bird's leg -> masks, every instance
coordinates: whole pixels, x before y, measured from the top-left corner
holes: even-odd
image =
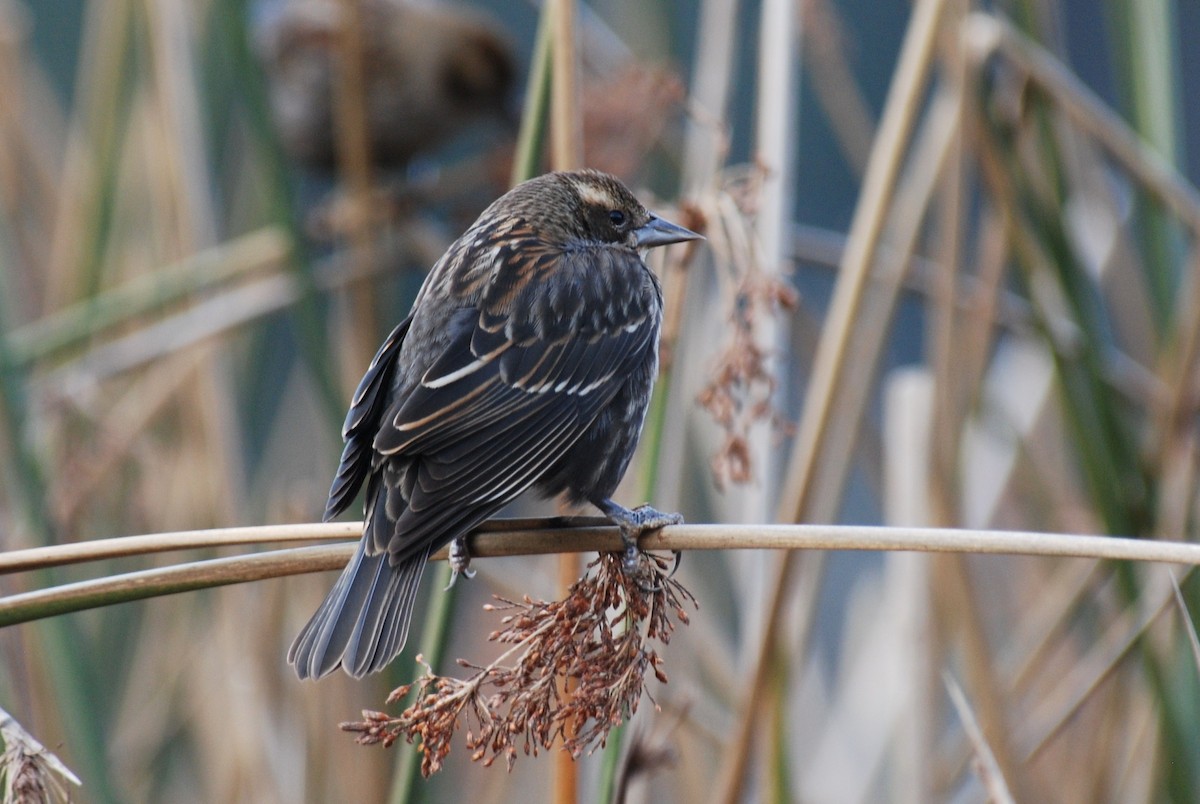
[[[623,562],[626,570],[632,571],[638,568],[640,552],[638,541],[644,533],[660,529],[665,526],[683,524],[683,518],[680,514],[660,512],[646,504],[631,510],[623,507],[608,498],[593,501],[594,505],[620,529],[624,548]],[[676,562],[678,562],[678,551],[676,551]]]
[[[460,574],[469,579],[473,578],[477,573],[469,568],[471,558],[467,544],[467,536],[463,534],[457,537],[450,543],[448,559],[452,573],[451,578],[445,590],[447,590],[454,586]]]

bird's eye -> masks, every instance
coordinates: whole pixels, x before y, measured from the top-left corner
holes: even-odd
[[[614,226],[619,227],[625,223],[626,217],[622,211],[614,209],[609,211],[608,215],[610,220]]]

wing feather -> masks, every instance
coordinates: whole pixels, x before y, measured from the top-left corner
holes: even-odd
[[[385,545],[395,559],[403,559],[429,543],[436,547],[494,512],[538,481],[586,431],[623,384],[626,372],[646,359],[647,351],[656,349],[660,302],[658,286],[634,251],[599,247],[517,259],[513,251],[497,253],[516,262],[498,267],[477,308],[456,310],[443,328],[450,340],[416,385],[387,411],[372,447],[387,462],[413,462],[405,502]]]
[[[337,472],[331,487],[323,520],[329,521],[345,510],[357,495],[363,482],[371,472],[374,459],[372,441],[388,402],[388,393],[393,383],[399,352],[414,317],[410,314],[392,332],[377,352],[356,391],[343,426],[345,444]]]

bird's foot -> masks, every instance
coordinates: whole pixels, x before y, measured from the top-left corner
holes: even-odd
[[[671,525],[682,524],[684,520],[681,514],[660,512],[646,503],[631,510],[606,499],[593,503],[620,529],[623,545],[623,567],[630,575],[638,579],[638,584],[647,592],[659,591],[657,584],[647,584],[646,579],[652,575],[657,578],[659,573],[650,571],[642,563],[642,553],[638,544],[642,535]],[[674,563],[670,574],[673,575],[679,564],[680,551],[673,551]]]
[[[465,535],[461,535],[453,540],[450,545],[448,559],[452,573],[451,578],[446,588],[448,590],[453,587],[460,575],[469,579],[474,578],[477,573],[469,568],[471,559],[467,545],[467,539]]]

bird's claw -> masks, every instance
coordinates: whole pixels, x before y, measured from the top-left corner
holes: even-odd
[[[682,514],[660,512],[648,504],[644,504],[628,512],[634,516],[639,538],[642,533],[663,528],[669,526],[683,524],[684,520]]]
[[[465,536],[459,536],[452,541],[449,548],[448,560],[452,573],[449,583],[444,589],[448,590],[452,588],[460,575],[469,579],[474,578],[477,573],[469,568],[471,559]]]
[[[668,526],[682,524],[684,520],[680,514],[659,512],[647,503],[631,510],[623,507],[609,499],[593,499],[594,504],[615,524],[619,527],[624,547],[622,561],[623,570],[647,593],[657,593],[663,587],[658,583],[647,583],[646,579],[650,577],[657,579],[662,577],[660,571],[651,570],[644,566],[639,541],[642,535]],[[678,565],[680,552],[674,551],[675,561],[671,574]]]

